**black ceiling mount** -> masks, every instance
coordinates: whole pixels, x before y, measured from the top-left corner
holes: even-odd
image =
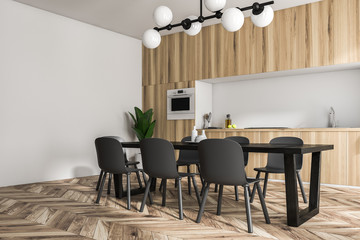
[[[170,24],[166,26],[160,28],[158,27],[152,28],[157,31],[167,30],[171,30],[175,27],[177,27],[181,26],[186,30],[190,29],[192,23],[196,22],[200,22],[201,23],[207,20],[214,18],[220,19],[221,18],[223,13],[222,14],[221,10],[217,11],[212,15],[204,17],[202,13],[202,7],[203,5],[202,0],[200,0],[200,16],[193,20],[189,20],[191,19],[187,18],[176,24]],[[274,4],[274,1],[267,1],[269,2],[260,3],[256,2],[252,5],[247,7],[242,8],[236,7],[240,10],[243,11],[252,10],[253,15],[258,15],[262,13],[264,9],[264,6]]]
[[[253,5],[252,13],[255,15],[258,15],[262,13],[264,9],[264,5],[262,5],[257,2],[256,1]]]

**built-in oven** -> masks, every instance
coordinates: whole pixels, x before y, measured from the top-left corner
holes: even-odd
[[[168,90],[167,93],[167,119],[169,120],[188,119],[195,119],[195,89],[193,88],[186,88],[182,89],[178,89]]]

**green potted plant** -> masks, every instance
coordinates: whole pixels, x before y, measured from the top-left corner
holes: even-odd
[[[145,113],[140,109],[138,107],[134,107],[135,111],[135,117],[133,114],[129,112],[130,115],[134,121],[134,126],[132,127],[139,141],[140,141],[145,138],[151,138],[153,134],[153,131],[155,126],[156,120],[152,121],[153,113],[153,109],[148,109]]]

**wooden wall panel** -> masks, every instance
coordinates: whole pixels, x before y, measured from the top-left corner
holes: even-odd
[[[190,81],[203,79],[223,77],[257,73],[314,67],[355,62],[360,62],[360,0],[324,0],[319,2],[287,9],[276,11],[273,22],[267,28],[258,28],[253,25],[250,18],[246,18],[243,28],[234,33],[227,32],[220,24],[204,27],[198,35],[193,37],[187,35],[183,32],[162,36],[162,42],[157,49],[149,49],[143,48],[143,86],[173,82]]]
[[[157,85],[145,86],[143,88],[143,109],[154,108],[154,117],[157,121],[154,131],[154,137],[159,137],[167,139],[173,141],[179,141],[185,136],[191,135],[191,131],[195,124],[195,120],[175,120],[167,121],[167,90],[177,88],[187,88],[195,86],[195,81],[189,82],[182,82],[162,84]]]
[[[347,177],[347,181],[348,185],[356,186],[360,186],[360,132],[349,132],[348,135],[348,141],[347,139],[348,147],[348,154]]]

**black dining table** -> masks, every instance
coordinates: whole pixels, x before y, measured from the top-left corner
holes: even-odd
[[[285,180],[287,217],[287,224],[290,226],[297,227],[319,213],[320,197],[320,183],[321,161],[321,152],[334,149],[334,145],[314,144],[293,145],[281,144],[259,143],[252,143],[248,144],[240,144],[244,152],[265,153],[279,153],[284,154]],[[309,203],[307,208],[300,210],[299,206],[297,184],[295,154],[308,154],[312,153],[311,162],[310,189]],[[176,150],[197,150],[199,144],[195,143],[171,142]],[[121,142],[122,146],[125,148],[140,148],[140,142]],[[116,184],[115,188],[116,196],[122,196],[122,184]],[[121,181],[119,176],[115,177]],[[153,186],[154,191],[155,186]]]

